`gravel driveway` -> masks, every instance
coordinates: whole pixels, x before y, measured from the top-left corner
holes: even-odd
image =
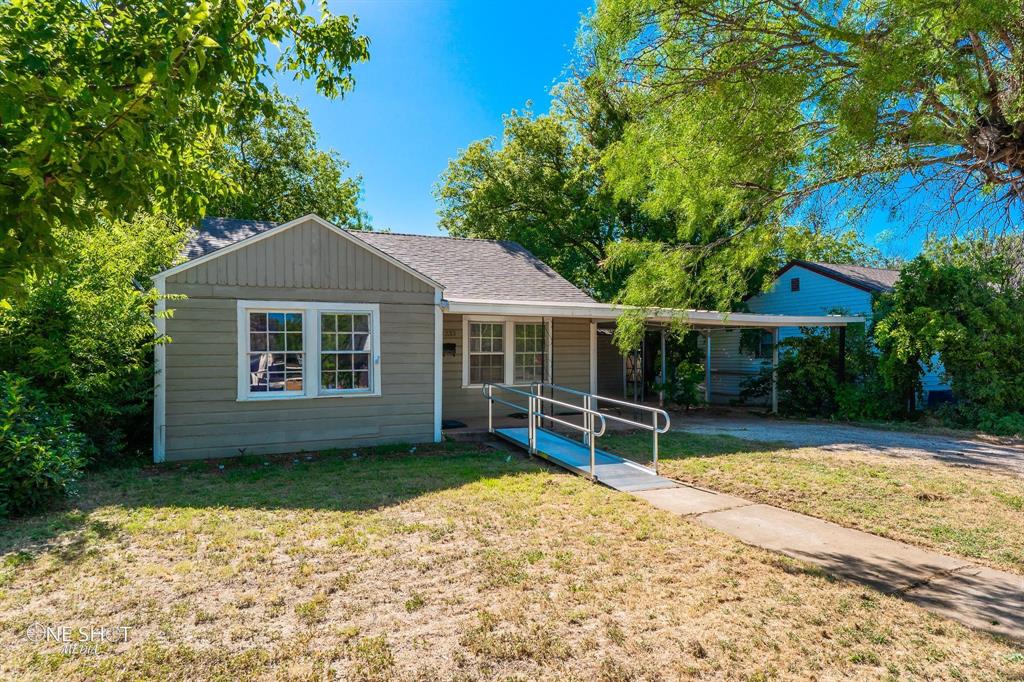
[[[724,434],[748,440],[781,442],[798,446],[813,446],[825,450],[857,451],[899,457],[927,458],[961,466],[993,468],[1024,476],[1024,446],[1017,444],[1001,444],[979,440],[912,432],[891,431],[855,426],[781,420],[764,417],[689,415],[674,414],[672,430],[709,434]]]

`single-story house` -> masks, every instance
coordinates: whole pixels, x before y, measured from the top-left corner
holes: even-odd
[[[153,278],[163,298],[157,305],[157,334],[171,341],[157,346],[155,361],[154,460],[159,461],[296,451],[386,443],[440,441],[444,420],[479,420],[488,410],[480,389],[485,382],[524,385],[543,381],[593,393],[606,374],[619,386],[625,362],[598,327],[611,326],[623,310],[595,301],[515,242],[344,230],[313,214],[283,224],[213,218],[204,220],[184,250],[184,261]],[[843,326],[861,318],[823,315],[799,316],[660,310],[646,313],[653,329],[683,315],[694,328],[705,330],[746,327],[774,329],[804,325]],[[649,359],[638,371],[659,371]]]
[[[899,270],[798,260],[793,260],[779,270],[769,290],[747,299],[748,310],[755,313],[786,315],[819,315],[835,312],[863,317],[868,324],[872,319],[877,295],[892,292],[900,274]],[[713,372],[711,378],[713,402],[725,403],[739,399],[741,383],[760,372],[771,359],[770,338],[766,335],[763,343],[746,352],[740,351],[740,333],[735,330],[717,330],[710,335]],[[942,368],[936,357],[933,369],[926,369],[922,379],[924,398],[928,402],[949,397],[950,388],[942,379]],[[779,340],[801,335],[799,326],[779,329]]]

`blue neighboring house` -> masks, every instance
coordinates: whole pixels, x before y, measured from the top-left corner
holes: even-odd
[[[794,260],[780,270],[769,290],[747,300],[749,311],[755,313],[797,315],[822,315],[840,310],[846,314],[864,316],[870,325],[873,313],[873,300],[878,294],[891,292],[900,275],[898,270]],[[712,353],[712,403],[728,403],[739,398],[740,386],[745,379],[758,373],[763,366],[771,361],[771,336],[766,331],[763,343],[753,352],[741,352],[740,347],[740,331],[724,330],[711,333]],[[936,362],[936,367],[922,377],[925,404],[948,398],[950,387],[942,380],[942,365]],[[779,340],[800,335],[800,328],[781,328]]]

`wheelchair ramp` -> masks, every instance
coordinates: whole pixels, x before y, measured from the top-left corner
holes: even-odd
[[[598,482],[620,491],[631,492],[678,487],[675,482],[657,475],[651,469],[601,450],[595,450],[595,474]],[[538,455],[566,469],[585,476],[590,475],[590,454],[587,446],[547,430],[538,428],[536,432],[536,447]],[[529,438],[528,427],[494,429],[495,434],[529,452]]]

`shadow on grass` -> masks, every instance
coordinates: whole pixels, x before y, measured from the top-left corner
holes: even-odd
[[[515,454],[471,443],[444,443],[413,446],[407,445],[276,456],[256,456],[129,467],[93,473],[86,477],[79,497],[69,502],[66,509],[0,523],[0,555],[36,554],[43,549],[52,549],[62,560],[73,561],[84,551],[86,535],[106,536],[116,531],[89,517],[91,511],[110,505],[131,508],[228,508],[261,510],[284,509],[358,512],[386,507],[435,491],[456,488],[480,480],[541,469],[539,464]]]
[[[703,458],[786,449],[793,447],[783,443],[751,441],[727,435],[709,435],[675,431],[659,436],[659,460]],[[624,434],[612,434],[602,437],[598,442],[601,449],[643,464],[649,463],[652,457],[653,441],[651,432],[636,432]]]

